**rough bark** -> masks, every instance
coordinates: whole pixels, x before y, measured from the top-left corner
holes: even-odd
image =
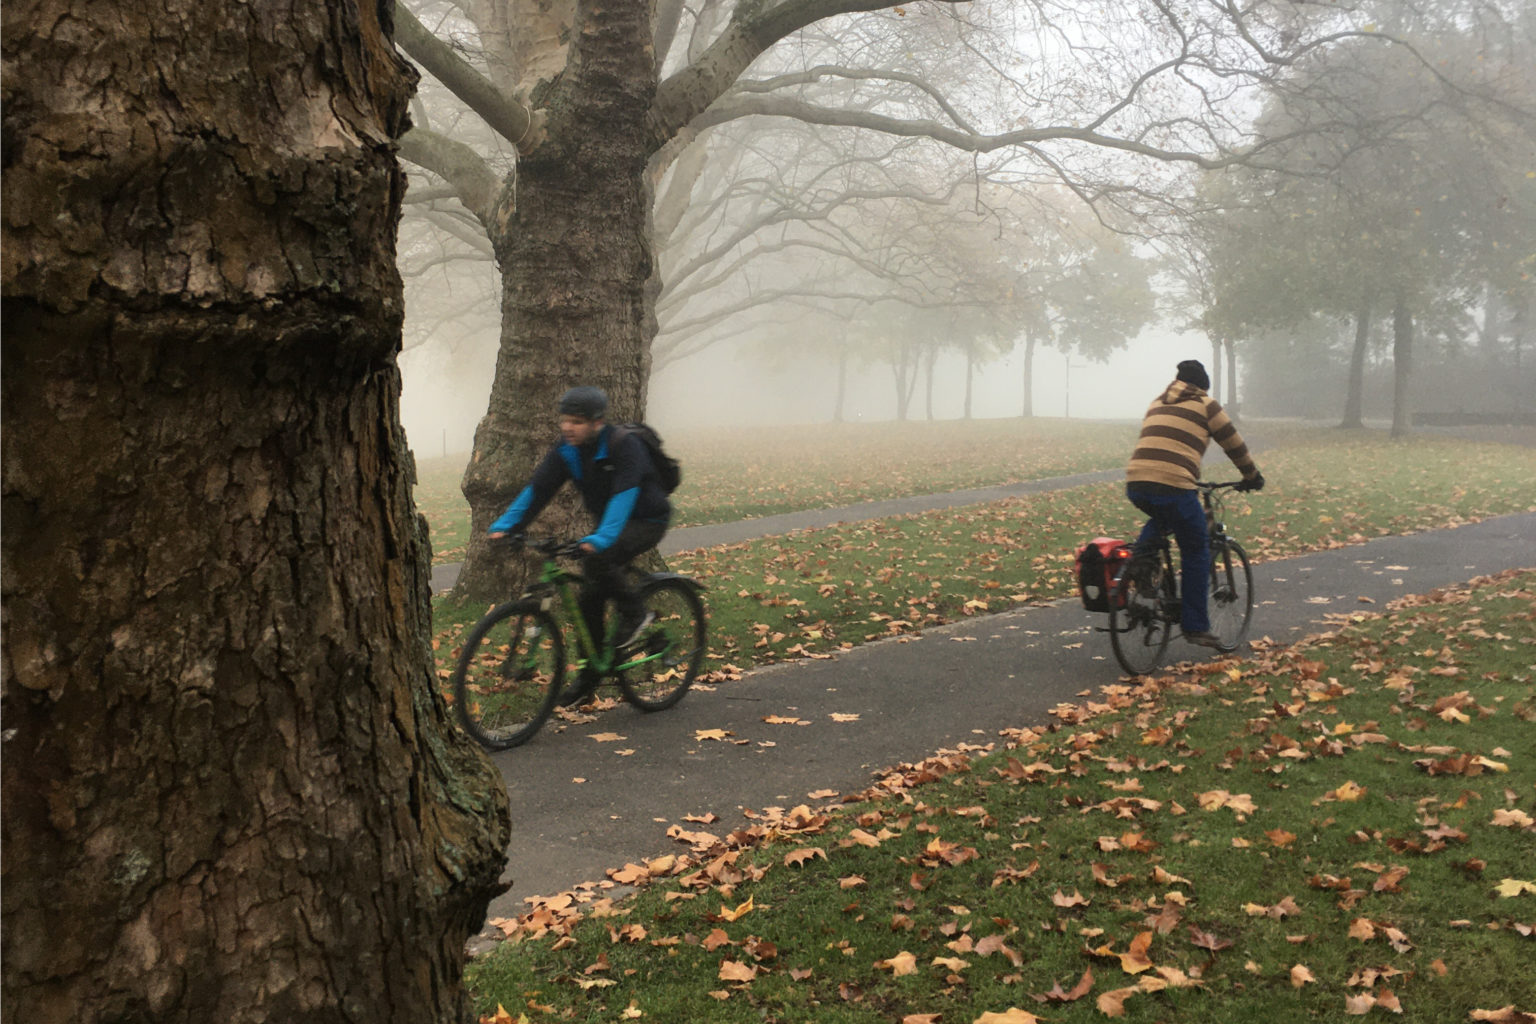
[[[480,597],[504,596],[519,587],[524,564],[496,556],[485,540],[485,530],[516,494],[553,437],[557,396],[574,384],[593,384],[609,393],[611,422],[642,415],[650,367],[648,342],[655,323],[649,219],[652,194],[646,179],[647,147],[644,122],[654,86],[648,5],[615,0],[588,5],[566,89],[553,98],[547,138],[520,159],[517,202],[509,229],[497,241],[503,284],[502,338],[487,414],[477,428],[473,453],[461,485],[471,507],[471,532],[457,592]],[[546,527],[556,532],[577,529],[578,517],[570,500],[544,514]]]
[[[3,461],[4,751],[3,1017],[9,1021],[461,1021],[463,946],[498,887],[509,817],[499,775],[449,724],[432,682],[426,536],[410,498],[413,469],[398,422],[401,292],[392,252],[403,182],[392,152],[415,76],[396,56],[375,4],[229,7],[186,0],[79,0],[71,4],[7,3],[4,9]]]
[[[1357,429],[1363,427],[1363,387],[1365,358],[1368,350],[1372,312],[1369,298],[1363,298],[1355,316],[1355,335],[1351,356],[1345,407],[1340,427],[1347,429]]]

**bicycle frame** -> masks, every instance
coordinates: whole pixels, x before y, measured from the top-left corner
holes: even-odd
[[[561,548],[551,550],[535,547],[543,559],[539,581],[522,594],[521,600],[536,599],[544,611],[551,611],[551,605],[558,595],[568,628],[572,630],[576,643],[578,668],[588,668],[606,677],[661,658],[661,653],[639,652],[629,660],[616,664],[616,651],[613,643],[616,626],[612,626],[600,646],[594,638],[579,605],[578,588],[585,580],[582,575],[560,565],[557,561]]]

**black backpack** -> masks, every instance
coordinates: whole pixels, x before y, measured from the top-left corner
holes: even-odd
[[[666,453],[661,438],[654,428],[644,422],[631,422],[620,425],[621,430],[638,438],[645,448],[653,466],[657,472],[663,490],[669,495],[675,491],[681,482],[681,468],[679,462]]]

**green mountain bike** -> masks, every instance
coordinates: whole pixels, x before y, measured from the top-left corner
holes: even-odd
[[[1182,602],[1168,535],[1162,535],[1155,551],[1134,554],[1122,569],[1109,595],[1109,628],[1112,650],[1123,669],[1132,676],[1150,673],[1160,665],[1172,637],[1181,628]],[[1245,640],[1253,609],[1252,574],[1248,557],[1241,545],[1227,534],[1222,518],[1223,507],[1222,490],[1236,486],[1235,482],[1198,484],[1206,513],[1211,555],[1208,604],[1211,633],[1218,638],[1217,651],[1234,652]]]
[[[580,557],[579,542],[529,538],[525,545],[544,558],[540,579],[516,600],[494,607],[473,626],[462,647],[452,679],[454,705],[461,727],[489,751],[505,750],[526,742],[538,731],[556,707],[567,678],[583,671],[615,680],[627,702],[649,713],[675,706],[695,680],[706,652],[707,630],[701,583],[673,572],[640,575],[639,588],[645,607],[655,618],[637,640],[623,647],[615,647],[616,621],[599,643],[591,634],[576,602],[582,576],[559,562]],[[556,613],[562,611],[575,647],[571,659]]]

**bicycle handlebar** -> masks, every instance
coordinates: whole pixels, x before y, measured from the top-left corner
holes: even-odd
[[[546,537],[534,538],[530,537],[524,539],[524,546],[540,554],[550,558],[573,557],[582,553],[580,549],[581,541],[563,540],[552,537]]]

